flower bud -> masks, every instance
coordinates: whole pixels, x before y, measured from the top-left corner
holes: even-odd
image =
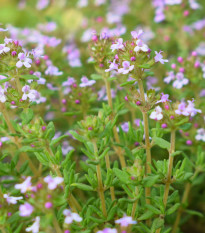
[[[167,124],[165,123],[164,123],[160,126],[163,128],[167,128]]]
[[[80,100],[75,100],[76,105],[77,104],[80,104]]]
[[[187,140],[186,143],[188,145],[192,145],[192,141],[191,140]]]
[[[44,131],[46,130],[46,126],[42,126],[41,128],[43,132]]]
[[[182,57],[178,57],[177,59],[179,63],[182,63],[183,62],[183,58]]]
[[[170,119],[174,119],[174,116],[172,115],[171,114]]]
[[[129,60],[134,61],[137,59],[135,57],[130,57],[132,58]]]
[[[166,105],[164,106],[166,110],[169,110],[169,105]]]
[[[66,99],[62,99],[62,104],[66,104],[67,100],[66,102]]]
[[[45,208],[49,209],[52,208],[53,204],[50,202],[46,202],[45,204]]]
[[[183,14],[184,16],[188,16],[189,15],[189,11],[187,10],[185,10]]]
[[[196,51],[192,51],[191,55],[195,57],[197,56],[197,52]]]
[[[200,62],[198,61],[196,61],[194,65],[195,68],[199,68],[200,66]]]
[[[124,97],[125,101],[128,101],[128,97],[126,96]]]
[[[176,64],[173,63],[171,66],[172,69],[175,69],[176,68]]]
[[[185,70],[182,66],[181,68],[180,66],[179,71],[183,73]]]
[[[15,101],[11,101],[11,104],[14,105],[16,104]]]
[[[138,101],[137,100],[136,105],[140,106],[142,104],[140,103],[142,102]]]
[[[16,51],[12,51],[11,55],[13,56],[13,57],[17,55],[17,52]]]

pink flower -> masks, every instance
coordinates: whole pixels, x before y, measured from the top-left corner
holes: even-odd
[[[63,213],[66,217],[65,216],[65,221],[63,221],[67,224],[71,224],[73,221],[80,222],[82,221],[82,218],[76,213],[72,213],[70,210],[66,209],[63,211]]]
[[[82,87],[91,86],[97,82],[94,80],[87,80],[89,79],[85,76],[84,75],[81,79],[81,82],[79,86]]]
[[[141,51],[146,52],[150,49],[149,48],[146,44],[141,41],[143,40],[138,39],[136,43],[137,46],[134,48],[135,53],[136,52]]]
[[[129,216],[125,216],[115,221],[115,223],[120,224],[122,228],[123,227],[126,227],[130,225],[131,224],[135,224],[138,222],[131,219],[133,218]]]
[[[106,69],[105,72],[110,72],[112,70],[117,70],[118,68],[118,64],[114,63],[116,62],[116,59],[114,59],[113,62],[110,63],[109,69]]]
[[[27,202],[24,203],[26,204],[20,205],[19,210],[20,211],[19,215],[23,217],[26,217],[31,215],[34,209],[32,205],[31,205]]]
[[[118,68],[118,72],[123,74],[127,74],[134,69],[134,65],[130,65],[130,62],[128,61],[123,61],[122,66],[124,67],[119,69]]]
[[[131,32],[132,38],[134,39],[138,39],[142,36],[143,32],[144,31],[140,29],[138,32],[134,31]]]
[[[72,86],[76,81],[73,77],[69,77],[68,76],[67,81],[63,82],[62,85],[63,86]]]
[[[23,197],[21,196],[19,197],[9,196],[9,194],[5,194],[2,196],[6,199],[7,203],[12,204],[17,204],[17,201],[23,199]]]
[[[0,54],[9,52],[10,50],[10,49],[8,46],[7,48],[5,44],[0,44]]]
[[[164,63],[169,61],[167,59],[163,59],[163,56],[161,55],[162,51],[159,52],[159,54],[156,50],[155,52],[156,56],[154,57],[155,61],[156,62],[160,62],[161,64],[165,64]]]
[[[123,40],[124,39],[120,38],[117,40],[117,43],[111,45],[111,48],[112,52],[117,49],[117,50],[120,49],[124,49]]]
[[[30,65],[32,62],[32,58],[31,60],[28,56],[28,53],[27,55],[24,53],[19,53],[18,56],[19,61],[16,63],[16,67],[18,68],[22,68],[20,67],[25,66],[26,68],[30,68],[32,66]]]
[[[26,230],[26,232],[38,233],[39,232],[40,224],[40,218],[38,215],[35,219],[34,223],[29,227],[28,227],[24,230]]]
[[[44,180],[48,185],[48,189],[53,190],[57,188],[58,184],[59,184],[63,182],[63,178],[61,177],[54,177],[54,178],[49,175],[48,176],[44,178]]]
[[[160,106],[157,106],[154,111],[152,111],[151,115],[150,113],[150,118],[156,120],[161,120],[163,118],[162,109]]]
[[[179,115],[189,116],[193,117],[194,116],[198,113],[201,113],[201,110],[200,109],[196,109],[194,106],[194,100],[190,101],[191,100],[188,100],[188,104],[187,106],[185,102],[181,102],[178,106],[178,109],[175,110],[175,113]]]
[[[30,176],[26,178],[24,182],[20,184],[16,184],[15,187],[15,189],[20,189],[21,191],[21,193],[25,193],[27,191],[32,189],[31,178]]]

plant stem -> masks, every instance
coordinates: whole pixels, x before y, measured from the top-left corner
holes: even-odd
[[[109,156],[110,155],[106,154],[105,158],[106,164],[107,171],[109,168],[110,170],[110,163]],[[113,202],[115,199],[115,193],[113,185],[112,187],[110,187],[111,198]]]
[[[62,231],[57,220],[54,212],[53,213],[53,217],[54,215],[53,222],[53,223],[56,233],[62,233]]]
[[[77,212],[78,212],[77,209],[80,211],[82,210],[82,208],[76,199],[72,194],[73,193],[70,193],[68,199],[69,206],[71,207],[72,211]],[[57,175],[57,176],[62,177],[62,175],[58,165],[56,166],[53,165],[51,168]],[[46,148],[49,154],[53,157],[54,157],[54,155],[52,149],[50,147],[48,142],[46,142]],[[63,186],[65,190],[65,185],[63,182]]]
[[[4,117],[5,120],[10,132],[13,134],[16,134],[16,132],[10,120],[10,118],[5,105],[1,103],[0,104],[0,108]],[[27,160],[28,160],[29,164],[30,167],[33,173],[34,174],[38,174],[38,170],[36,168],[33,164],[29,157],[26,153],[22,152],[21,155],[23,156],[19,159],[21,159],[21,162],[23,162]],[[21,143],[19,142],[18,137],[15,136],[14,138],[14,142],[19,149],[23,148],[22,147]]]
[[[135,216],[138,200],[137,199],[133,204],[131,216],[134,220]],[[137,196],[138,192],[138,187],[136,187],[135,189],[135,193]]]
[[[175,151],[175,130],[172,129],[171,132],[171,145],[169,153],[168,171],[167,175],[167,179],[166,181],[164,194],[163,199],[164,208],[166,209],[167,201],[169,193],[170,186],[172,177],[172,173],[173,163],[174,157],[170,155]],[[160,233],[161,229],[160,227],[156,232],[156,233]]]
[[[105,200],[104,193],[104,189],[102,181],[102,178],[100,165],[99,163],[97,166],[96,164],[96,168],[98,183],[98,192],[101,202],[103,215],[106,217],[107,217],[106,203]],[[97,144],[94,140],[94,149],[95,155],[97,158],[98,154]]]
[[[184,193],[182,198],[182,202],[180,208],[178,210],[177,215],[172,231],[172,233],[176,233],[179,223],[183,210],[183,203],[184,205],[187,201],[189,193],[191,189],[191,184],[189,181],[186,185]]]
[[[165,186],[165,190],[163,199],[164,207],[166,208],[167,201],[169,193],[169,190],[171,182],[172,173],[173,163],[174,157],[170,155],[175,151],[175,130],[172,130],[171,133],[171,145],[169,155],[168,169],[167,180]]]
[[[146,175],[150,174],[151,172],[151,166],[150,168],[151,160],[151,146],[149,138],[149,128],[148,117],[148,113],[146,111],[142,111],[144,126],[145,141],[146,151]],[[139,79],[138,82],[138,84],[140,92],[140,96],[144,106],[146,103],[144,90],[143,83],[141,79]],[[151,189],[150,187],[146,187],[145,189],[146,203],[149,204],[150,204],[150,199],[147,198],[151,196]]]
[[[112,111],[112,119],[113,117],[113,113],[114,115],[113,108],[111,93],[110,82],[108,81],[106,77],[104,77],[105,87],[106,85],[106,91],[108,99],[108,104]],[[122,168],[126,167],[126,164],[125,159],[123,155],[123,151],[122,151],[121,147],[114,147],[115,150],[117,155],[118,155],[120,162]],[[114,138],[117,143],[120,143],[120,141],[116,126],[114,126],[113,129]]]

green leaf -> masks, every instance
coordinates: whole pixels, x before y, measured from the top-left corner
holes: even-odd
[[[71,112],[65,112],[64,115],[66,116],[70,116],[77,115],[81,114],[81,111],[75,111]]]
[[[85,191],[94,191],[92,187],[91,186],[80,183],[74,183],[70,185],[73,186]]]
[[[137,81],[135,80],[131,80],[133,81],[128,81],[121,84],[120,86],[123,87],[127,85],[131,85],[135,83]]]
[[[27,80],[31,80],[29,79],[35,80],[39,80],[39,78],[38,77],[34,75],[27,74],[25,75],[20,75],[20,78]]]
[[[11,78],[11,77],[3,79],[0,80],[0,84],[2,84],[9,81]]]
[[[67,135],[63,135],[51,141],[50,146],[52,146],[56,144],[63,139],[69,136]]]
[[[180,127],[178,127],[184,131],[187,131],[188,130],[192,127],[192,123],[187,123],[182,125]]]
[[[151,68],[150,64],[141,64],[143,65],[138,65],[138,67],[142,68],[147,69]]]
[[[102,75],[96,74],[91,74],[91,79],[98,80],[102,80]]]
[[[46,133],[45,137],[47,140],[47,138],[51,140],[54,136],[55,134],[55,127],[53,123],[54,122],[49,122],[49,124],[48,124]]]
[[[77,133],[76,131],[70,130],[69,132],[74,138],[83,143],[86,143],[86,139],[82,136]]]
[[[180,204],[178,203],[177,203],[174,205],[166,211],[166,215],[169,215],[173,213],[179,208]]]
[[[182,153],[182,151],[176,151],[172,153],[171,156],[174,157]]]
[[[153,205],[146,204],[145,207],[151,211],[155,214],[156,214],[160,215],[161,213],[161,211],[153,206]]]
[[[153,140],[155,144],[162,148],[169,150],[171,145],[169,142],[161,138],[157,137],[153,137]]]
[[[142,220],[146,220],[150,218],[154,215],[152,211],[148,210],[137,219],[141,221]]]
[[[158,229],[163,227],[164,223],[164,219],[158,218],[156,218],[153,222],[152,226],[151,231],[153,233]]]
[[[28,124],[33,118],[34,114],[32,109],[28,108],[29,109],[24,109],[21,114],[20,116],[22,120],[22,125]]]
[[[115,174],[122,183],[126,184],[130,182],[130,177],[126,172],[121,170],[117,168],[114,168],[113,170]]]
[[[24,146],[20,148],[19,151],[22,152],[40,152],[44,150],[41,148],[32,147],[28,146]]]
[[[154,185],[156,182],[157,184],[158,178],[159,180],[159,175],[156,175],[152,176],[148,176],[143,179],[144,185],[146,187],[150,187]]]
[[[186,209],[185,212],[191,215],[195,215],[202,218],[205,216],[200,212],[194,210],[190,210]]]
[[[46,166],[49,166],[49,161],[47,157],[44,153],[41,153],[35,152],[35,155],[40,162],[41,163]]]

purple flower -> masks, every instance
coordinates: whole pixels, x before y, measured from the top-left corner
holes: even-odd
[[[131,224],[135,224],[138,222],[136,221],[135,221],[131,218],[133,217],[127,216],[125,216],[115,221],[115,223],[120,224],[122,228],[123,227],[126,227],[130,225]]]
[[[118,68],[118,64],[114,63],[116,62],[116,59],[114,59],[113,62],[110,63],[109,69],[106,69],[105,72],[109,72],[113,70],[117,70]]]
[[[168,62],[168,60],[167,59],[163,59],[163,56],[161,55],[162,51],[159,52],[159,54],[156,50],[155,52],[156,56],[154,58],[156,63],[157,62],[161,62],[159,63],[164,64],[164,62]]]
[[[141,51],[146,52],[150,49],[149,48],[145,43],[144,44],[142,40],[138,39],[136,43],[137,46],[134,48],[134,51],[137,52]]]
[[[117,230],[116,229],[106,228],[97,232],[98,233],[117,233]]]
[[[34,207],[27,202],[24,203],[26,204],[20,205],[19,210],[20,211],[19,215],[23,217],[26,217],[31,215],[34,209]]]
[[[18,68],[22,68],[20,67],[25,66],[26,68],[30,68],[31,67],[30,63],[31,65],[32,61],[28,56],[28,54],[23,53],[19,53],[18,56],[19,61],[16,63],[16,67]]]
[[[167,94],[161,93],[161,95],[160,100],[155,103],[160,103],[160,102],[164,103],[167,102],[171,102],[171,100],[169,100],[169,95]]]
[[[123,131],[127,133],[129,130],[129,123],[127,122],[123,122],[125,123],[121,124],[121,127]]]
[[[194,116],[198,113],[201,113],[201,110],[200,109],[196,109],[194,106],[194,100],[190,101],[191,100],[186,101],[188,102],[188,104],[187,106],[185,102],[181,102],[178,106],[178,109],[175,110],[175,113],[179,115],[189,116],[193,117]]]
[[[48,66],[48,67],[45,72],[46,75],[59,76],[63,74],[63,72],[59,71],[59,69],[55,66],[52,65]]]
[[[17,204],[17,201],[23,199],[23,197],[21,196],[19,197],[9,196],[9,194],[5,194],[2,196],[6,199],[7,203],[12,204]]]
[[[40,218],[38,215],[35,219],[34,223],[29,227],[28,227],[24,230],[26,230],[26,232],[38,233],[39,232],[40,224]]]
[[[164,78],[164,82],[168,84],[173,80],[175,79],[175,76],[173,71],[169,71],[171,72],[168,72],[168,76]]]
[[[26,85],[22,88],[23,95],[22,98],[22,100],[27,100],[27,98],[31,101],[33,101],[35,98],[36,90],[30,90],[30,86]]]
[[[15,187],[15,189],[20,189],[21,191],[21,193],[25,193],[27,191],[32,189],[31,178],[30,176],[26,178],[24,182],[20,184],[16,184]]]
[[[80,222],[82,221],[82,218],[76,213],[72,213],[70,210],[66,209],[63,211],[63,213],[66,217],[65,216],[65,221],[63,221],[67,224],[71,224],[73,221]]]
[[[0,85],[0,102],[2,103],[6,102],[6,98],[5,91]]]
[[[178,72],[175,77],[176,79],[173,83],[173,87],[178,88],[176,89],[181,89],[183,86],[188,84],[189,82],[189,80],[185,78],[183,73],[182,72]]]
[[[9,52],[10,50],[10,49],[8,46],[7,48],[5,44],[0,44],[0,54]]]
[[[85,76],[84,75],[81,79],[81,82],[79,86],[82,87],[91,86],[97,82],[94,80],[87,80],[89,79]]]
[[[120,38],[117,40],[117,43],[111,45],[111,48],[112,52],[116,50],[117,48],[117,50],[120,49],[124,49],[123,40],[124,39]]]
[[[142,36],[143,32],[144,31],[140,29],[138,32],[134,31],[131,32],[132,38],[134,39],[138,39]]]
[[[123,74],[127,74],[134,69],[134,65],[130,65],[130,62],[128,61],[123,61],[122,66],[124,67],[119,69],[118,68],[118,72]]]
[[[68,76],[67,81],[63,82],[62,85],[63,86],[72,86],[76,81],[73,77],[69,77]]]
[[[59,184],[63,182],[63,178],[61,177],[54,177],[54,178],[49,175],[48,176],[44,178],[44,180],[48,185],[48,189],[53,190],[57,188],[58,184]]]

